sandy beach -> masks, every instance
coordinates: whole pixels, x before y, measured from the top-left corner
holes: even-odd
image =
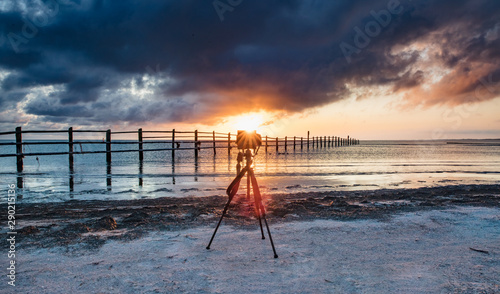
[[[266,200],[267,216],[279,256],[274,260],[269,240],[260,240],[260,232],[252,208],[242,195],[238,195],[231,207],[210,250],[205,249],[226,200],[223,196],[192,198],[169,198],[120,201],[73,201],[55,204],[26,204],[18,207],[18,216],[21,224],[19,232],[17,278],[15,292],[30,293],[252,293],[495,293],[500,291],[500,228],[499,185],[475,186],[453,186],[407,190],[386,190],[285,194],[274,195]]]
[[[500,1],[485,0],[277,1],[222,0],[200,1],[4,0],[0,1],[0,220],[0,269],[0,294],[155,293],[368,293],[429,293],[500,294]]]

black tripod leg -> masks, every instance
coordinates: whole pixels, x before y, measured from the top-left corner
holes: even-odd
[[[262,239],[264,240],[265,238],[263,230],[262,222],[261,217],[261,211],[259,207],[260,204],[255,196],[256,187],[253,187],[254,191],[254,196],[255,200],[254,203],[256,212],[259,222],[261,233]],[[257,186],[257,190],[258,192],[258,188]],[[250,173],[249,174],[250,176]]]
[[[250,178],[250,174],[247,174],[247,200],[250,200],[250,186],[251,188],[250,181],[251,183]]]
[[[207,250],[210,249],[210,246],[222,221],[223,218],[226,213],[231,202],[238,189],[241,178],[243,177],[248,170],[248,167],[244,167],[239,173],[229,186],[226,191],[229,197],[228,201],[223,211],[223,213],[217,225],[210,241],[207,247],[206,248]]]
[[[248,171],[248,176],[249,180],[251,177],[252,186],[254,194],[255,209],[258,217],[260,226],[262,239],[266,239],[265,238],[263,230],[261,216],[261,211],[263,215],[265,213],[262,206],[262,210],[260,206],[261,205],[262,205],[261,201],[260,190],[252,168],[251,167]]]
[[[272,237],[271,236],[270,230],[266,219],[264,215],[263,218],[266,226],[269,237],[272,247],[274,254],[274,258],[278,258],[278,256],[276,252]]]
[[[255,210],[259,221],[262,239],[266,239],[265,238],[262,225],[260,204],[261,199],[260,198],[260,191],[254,174],[253,169],[249,168],[247,176],[248,176],[248,184],[246,185],[249,185],[250,181],[251,178],[252,180],[251,182],[254,193]]]
[[[260,212],[258,208],[257,209],[257,213],[260,226],[261,234],[263,241],[265,238],[263,230],[262,222]]]
[[[229,206],[232,199],[233,198],[230,198],[227,203],[224,209],[221,217],[217,225],[209,243],[206,249],[209,250],[214,238],[219,227],[221,223],[223,218],[227,211]]]

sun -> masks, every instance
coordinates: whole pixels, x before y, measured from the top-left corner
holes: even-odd
[[[262,114],[258,113],[249,113],[251,114],[246,114],[235,117],[234,118],[234,125],[237,129],[238,130],[242,130],[249,131],[258,130],[264,122],[264,118]]]

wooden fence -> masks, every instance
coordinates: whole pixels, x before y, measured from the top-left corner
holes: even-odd
[[[139,161],[143,162],[144,152],[165,151],[171,151],[173,159],[176,151],[193,150],[195,160],[198,160],[200,149],[212,149],[215,157],[218,149],[226,149],[229,156],[236,138],[236,134],[215,132],[187,131],[178,131],[174,129],[170,131],[144,131],[140,128],[136,131],[123,131],[113,132],[109,130],[75,130],[71,127],[67,130],[35,130],[23,131],[21,127],[17,127],[15,131],[7,132],[0,132],[0,140],[4,136],[15,135],[15,142],[0,142],[0,145],[16,145],[16,153],[0,154],[0,157],[16,157],[17,167],[17,172],[23,172],[23,157],[30,156],[68,155],[70,170],[73,170],[74,155],[79,154],[106,153],[106,164],[111,164],[112,153],[125,152],[137,152]],[[324,136],[310,137],[310,131],[306,137],[275,137],[263,136],[262,148],[267,151],[274,148],[278,154],[280,146],[284,148],[285,153],[290,148],[303,150],[354,145],[359,144],[359,140],[350,137],[344,138],[336,136]],[[59,134],[66,133],[69,141],[23,141],[23,134]],[[25,152],[23,147],[29,145],[67,145],[69,151],[59,152]],[[84,140],[75,140],[74,135],[80,133],[100,133],[105,135],[105,140],[100,141]],[[74,151],[74,144],[80,145],[89,144],[105,144],[105,150],[97,151]],[[112,140],[112,136],[119,134],[133,134],[137,135],[137,141]],[[111,147],[118,144],[137,145],[136,149],[115,150]],[[144,149],[145,144],[166,144],[171,147],[148,149]],[[221,142],[225,144],[216,144]]]

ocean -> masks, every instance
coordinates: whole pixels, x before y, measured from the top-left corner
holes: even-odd
[[[255,159],[255,173],[262,193],[288,193],[339,190],[364,190],[429,187],[452,185],[500,184],[500,140],[474,141],[458,141],[451,143],[444,141],[361,141],[360,145],[338,147],[301,149],[299,144],[294,151],[291,145],[286,152],[281,146],[278,155],[271,146],[266,154],[262,147]],[[115,200],[166,197],[179,197],[225,195],[225,190],[236,174],[236,147],[228,157],[227,149],[221,148],[214,157],[212,149],[202,149],[197,163],[192,150],[177,150],[173,161],[170,151],[145,152],[142,165],[138,159],[138,153],[113,153],[111,167],[107,167],[105,154],[75,154],[74,159],[74,169],[70,172],[67,155],[45,156],[27,156],[24,160],[24,171],[20,175],[16,171],[16,157],[0,157],[0,177],[2,185],[2,203],[6,202],[8,185],[17,183],[18,177],[22,177],[23,187],[17,190],[17,202],[56,202],[74,200]],[[26,145],[24,152],[50,152],[67,151],[67,145]],[[89,151],[104,150],[105,145],[75,145],[75,151]],[[0,146],[0,154],[15,153],[15,146]],[[137,143],[130,145],[113,145],[113,150],[137,148]],[[147,144],[145,148],[168,148],[170,143]],[[240,192],[244,194],[246,181],[242,181]]]

